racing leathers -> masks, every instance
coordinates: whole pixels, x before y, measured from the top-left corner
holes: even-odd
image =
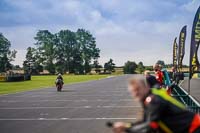
[[[142,104],[144,111],[144,115],[143,120],[137,123],[131,124],[129,129],[131,130],[135,130],[135,128],[144,128],[148,129],[148,132],[156,131],[156,133],[200,133],[200,116],[191,112],[188,111],[182,103],[178,102],[178,101],[167,94],[166,90],[162,89],[152,89],[149,93],[144,99],[142,103]]]
[[[56,79],[56,86],[61,80],[62,86],[64,84],[63,77],[62,76],[58,76]]]

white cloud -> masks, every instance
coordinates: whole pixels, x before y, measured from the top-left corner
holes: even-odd
[[[17,50],[16,58],[15,59],[12,63],[15,65],[18,65],[23,66],[23,62],[25,59],[26,54],[26,50],[22,49],[14,49]]]
[[[20,26],[18,27],[0,27],[0,30],[9,41],[11,42],[13,50],[14,49],[25,49],[29,46],[33,45],[34,40],[33,38],[35,35],[37,31],[37,28],[32,27],[28,26]]]
[[[188,3],[183,5],[182,8],[185,9],[190,12],[195,12],[197,8],[198,8],[200,4],[200,0],[192,0],[192,1]]]
[[[84,28],[91,31],[96,37],[97,41],[97,45],[101,50],[101,61],[102,63],[106,61],[112,57],[117,65],[123,65],[128,60],[142,61],[148,65],[152,64],[160,58],[171,64],[171,55],[173,39],[179,36],[179,32],[183,25],[188,24],[188,31],[190,32],[193,16],[199,4],[199,0],[188,2],[179,6],[176,2],[172,1],[148,0],[140,1],[142,0],[101,0],[97,1],[85,0],[86,1],[78,0],[57,0],[59,1],[51,0],[38,1],[30,0],[31,1],[23,0],[6,0],[12,5],[21,10],[18,12],[6,14],[6,19],[14,17],[18,24],[8,27],[0,27],[0,31],[4,33],[7,38],[12,41],[12,48],[18,49],[20,51],[15,62],[21,64],[25,50],[29,46],[33,46],[34,41],[33,37],[34,37],[38,29],[47,29],[55,33],[62,29],[68,29],[75,30],[78,28]],[[188,46],[190,34],[188,32],[187,44]],[[187,57],[183,62],[187,63]],[[189,50],[189,46],[185,47]]]

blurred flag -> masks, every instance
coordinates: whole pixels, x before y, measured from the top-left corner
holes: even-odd
[[[195,72],[195,71],[199,71],[199,64],[197,52],[199,47],[200,37],[200,7],[199,7],[196,13],[193,23],[192,32],[191,39],[190,54],[190,78],[192,78],[192,77]]]
[[[178,68],[181,69],[182,69],[182,63],[185,53],[185,42],[186,38],[187,26],[184,26],[181,30],[179,37],[179,41],[178,54]]]

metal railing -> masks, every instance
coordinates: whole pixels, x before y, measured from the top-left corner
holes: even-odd
[[[172,88],[172,96],[178,100],[185,105],[188,109],[189,110],[196,113],[200,113],[200,106],[199,102],[190,95],[182,88],[178,85],[172,85],[169,77],[169,72],[168,72],[164,69],[162,70],[164,74],[165,80],[169,81],[167,83],[169,84],[164,83],[168,86],[171,86]],[[190,76],[186,74],[188,73],[184,73],[185,76]]]
[[[172,92],[172,96],[174,97],[181,102],[191,111],[196,113],[200,113],[200,106],[199,102],[190,95],[182,88],[179,86],[177,85],[173,87]]]

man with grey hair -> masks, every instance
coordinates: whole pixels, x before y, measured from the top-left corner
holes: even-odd
[[[113,131],[116,133],[122,133],[126,132],[133,133],[140,133],[142,132],[147,133],[151,132],[168,133],[200,133],[200,116],[191,112],[188,111],[183,104],[179,102],[175,99],[168,95],[165,89],[162,89],[150,88],[148,81],[145,76],[138,76],[131,78],[129,81],[129,90],[134,99],[136,99],[141,102],[142,106],[144,109],[144,115],[143,120],[140,121],[136,123],[117,122],[112,125],[113,127]]]

